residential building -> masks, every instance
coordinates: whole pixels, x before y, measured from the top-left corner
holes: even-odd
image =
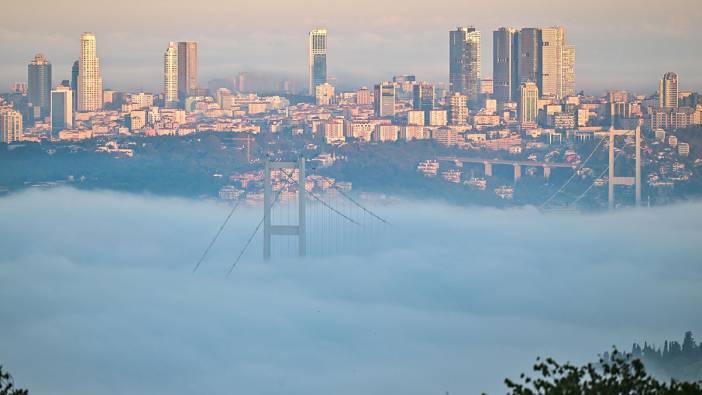
[[[179,100],[178,89],[178,44],[174,42],[170,42],[164,55],[164,105],[168,108],[177,108]]]
[[[673,72],[669,72],[664,75],[659,84],[659,108],[664,109],[678,109],[678,75]]]
[[[456,92],[449,96],[449,121],[451,125],[463,125],[467,124],[468,114],[467,98],[466,96]]]
[[[316,104],[320,106],[327,106],[331,105],[334,101],[335,90],[334,86],[326,82],[315,87],[315,94]]]
[[[21,113],[15,110],[9,109],[0,109],[0,142],[5,143],[11,143],[17,141],[21,141],[23,136],[23,126]]]
[[[519,111],[519,120],[522,125],[532,125],[536,124],[538,116],[538,111],[539,91],[535,82],[527,82],[521,84],[520,92]]]

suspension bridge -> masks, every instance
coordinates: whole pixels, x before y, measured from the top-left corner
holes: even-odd
[[[269,160],[265,161],[263,181],[264,185],[263,212],[259,222],[254,227],[228,272],[230,274],[250,248],[257,235],[262,232],[262,256],[264,260],[281,258],[336,255],[374,248],[391,225],[389,221],[376,213],[376,203],[372,200],[368,202],[353,196],[348,187],[332,179],[315,174],[307,176],[306,162],[304,158],[300,158],[296,161],[275,161]],[[220,236],[236,210],[240,207],[240,202],[236,202],[233,206],[213,238],[194,267],[193,272],[197,271]]]
[[[264,185],[263,213],[258,224],[254,227],[227,274],[231,273],[249,249],[255,237],[263,230],[262,255],[264,260],[282,257],[322,256],[355,252],[375,246],[383,239],[378,236],[387,233],[391,224],[376,212],[375,208],[353,196],[348,189],[331,179],[317,175],[307,176],[305,158],[300,158],[296,161],[276,161],[266,160],[263,179]],[[608,197],[610,210],[615,207],[615,185],[631,186],[635,188],[635,205],[641,205],[641,133],[638,127],[636,130],[610,130],[608,137],[602,138],[587,157],[578,165],[547,162],[492,160],[462,157],[441,157],[440,160],[468,163],[482,163],[491,172],[491,165],[509,165],[515,168],[515,181],[520,176],[521,166],[543,166],[546,178],[553,167],[573,168],[573,175],[538,207],[547,210],[551,202],[564,192],[578,174],[578,170],[583,169],[604,142],[608,141],[609,159],[607,167],[595,180],[600,179],[607,173],[609,186]],[[616,139],[621,136],[635,136],[635,177],[616,176],[615,162],[625,150],[621,149],[615,154]],[[233,206],[213,238],[194,267],[193,272],[197,271],[239,206],[239,201]],[[595,186],[594,182],[567,206],[573,208]]]

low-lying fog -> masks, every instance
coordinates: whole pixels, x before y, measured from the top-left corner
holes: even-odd
[[[659,342],[702,328],[702,203],[586,216],[546,216],[531,208],[504,210],[453,207],[437,203],[403,202],[377,208],[393,223],[381,248],[357,255],[261,261],[260,236],[229,278],[224,276],[262,214],[260,209],[240,207],[197,274],[191,269],[229,210],[222,203],[61,189],[14,194],[0,199],[0,361],[31,394],[330,394],[446,394],[505,393],[502,380],[528,370],[537,355],[579,362],[591,361],[614,345],[628,349],[633,341]]]

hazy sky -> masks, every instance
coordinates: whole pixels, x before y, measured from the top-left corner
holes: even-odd
[[[483,75],[492,75],[492,31],[499,26],[545,26],[558,24],[567,27],[567,39],[578,46],[577,75],[578,88],[596,91],[610,87],[639,89],[648,92],[655,91],[659,77],[666,71],[679,71],[683,89],[702,89],[701,60],[699,25],[702,20],[702,11],[698,0],[671,0],[660,2],[593,0],[584,2],[537,0],[468,1],[464,0],[408,1],[372,0],[269,0],[211,0],[204,2],[176,0],[123,0],[118,3],[98,0],[24,0],[3,3],[3,22],[0,28],[0,82],[4,91],[13,81],[26,81],[26,65],[36,52],[43,52],[53,63],[55,81],[69,78],[71,62],[78,57],[78,40],[82,31],[96,32],[106,87],[121,89],[161,89],[163,53],[169,40],[196,40],[200,46],[200,74],[202,86],[213,77],[229,77],[242,70],[285,71],[303,79],[306,74],[306,33],[317,26],[329,29],[329,74],[338,77],[340,85],[366,84],[398,74],[411,73],[422,79],[444,81],[448,79],[448,30],[460,25],[476,25],[483,33]]]
[[[504,393],[503,377],[516,377],[541,354],[578,362],[590,361],[614,344],[627,348],[634,342],[680,339],[685,330],[701,331],[702,269],[699,265],[702,203],[592,216],[544,216],[531,208],[504,210],[454,207],[428,203],[404,203],[378,209],[395,224],[383,250],[358,256],[260,262],[260,240],[228,279],[223,276],[260,217],[261,210],[241,207],[197,275],[190,274],[194,263],[229,209],[218,203],[72,190],[31,191],[0,198],[0,339],[0,361],[31,394],[80,395],[231,393],[265,394],[450,394]]]

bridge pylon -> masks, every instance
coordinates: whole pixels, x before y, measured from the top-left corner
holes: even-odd
[[[300,257],[306,257],[306,197],[305,182],[306,178],[305,171],[305,159],[301,156],[297,162],[277,162],[266,160],[264,174],[264,232],[263,255],[264,260],[270,260],[271,256],[271,252],[272,236],[278,235],[283,236],[297,236],[298,240],[298,251]],[[297,225],[278,225],[272,224],[272,208],[276,200],[272,190],[271,171],[274,169],[297,169],[299,174],[298,183],[298,220]]]

